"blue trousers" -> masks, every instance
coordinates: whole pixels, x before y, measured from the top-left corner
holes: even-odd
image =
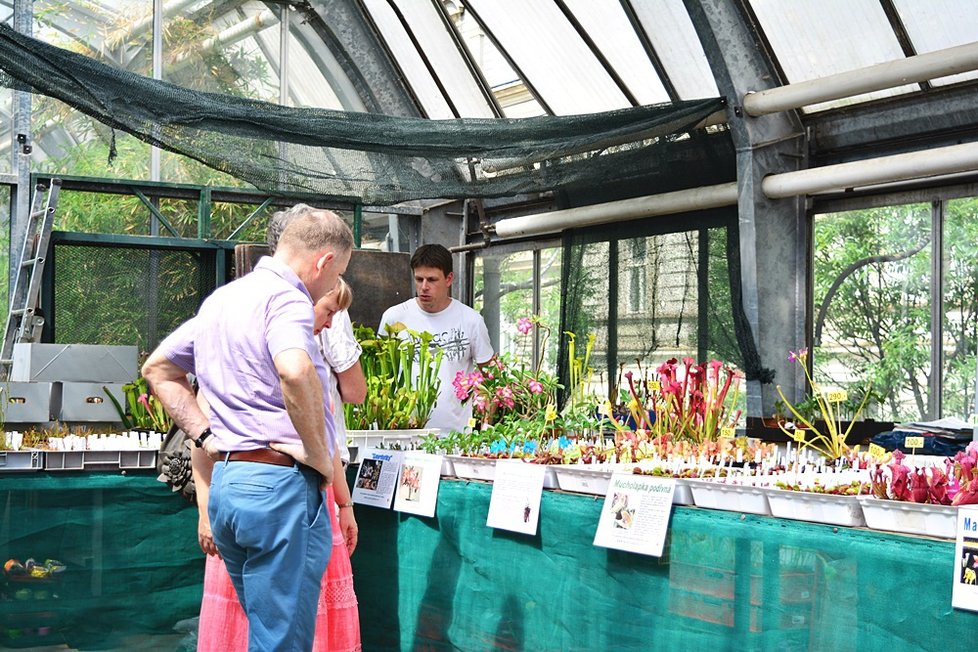
[[[243,461],[221,461],[214,464],[208,507],[214,541],[223,558],[249,624],[249,652],[307,651],[312,649],[320,587],[332,548],[332,535],[324,492],[319,490],[320,475],[311,468],[299,465],[290,467]]]

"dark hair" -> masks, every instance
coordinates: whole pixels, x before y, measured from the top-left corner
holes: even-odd
[[[428,267],[440,269],[446,277],[453,272],[453,261],[451,253],[443,246],[439,244],[421,245],[413,254],[411,260],[411,268],[414,270],[419,267]]]

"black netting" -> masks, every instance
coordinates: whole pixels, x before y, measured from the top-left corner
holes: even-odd
[[[215,256],[225,254],[218,250],[165,250],[66,243],[61,242],[54,246],[51,304],[42,307],[49,315],[53,338],[45,337],[45,341],[90,344],[136,345],[143,351],[150,351],[177,326],[195,314],[201,302],[215,287]]]
[[[129,132],[147,143],[193,158],[272,193],[307,192],[348,200],[379,204],[419,198],[495,197],[550,190],[601,188],[620,179],[643,175],[667,165],[657,157],[658,145],[688,130],[724,105],[720,98],[632,108],[596,114],[538,118],[433,120],[282,106],[228,95],[199,92],[137,75],[21,35],[6,25],[0,25],[0,84],[51,96],[114,128]]]

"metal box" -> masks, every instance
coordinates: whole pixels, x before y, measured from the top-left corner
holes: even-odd
[[[51,381],[127,383],[138,377],[138,346],[128,346],[44,343],[19,343],[14,345],[10,378],[14,381]]]
[[[120,422],[120,417],[105,389],[109,391],[121,405],[125,406],[125,396],[122,388],[125,383],[104,383],[62,382],[61,387],[61,395],[59,420],[67,422]]]
[[[0,397],[2,397],[3,419],[6,423],[46,423],[54,420],[60,408],[60,393],[55,383],[47,382],[10,382],[0,387]]]

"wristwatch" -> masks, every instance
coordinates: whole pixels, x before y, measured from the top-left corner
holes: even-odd
[[[204,443],[205,439],[213,434],[211,429],[208,427],[202,431],[198,437],[193,440],[197,448],[202,448]]]

